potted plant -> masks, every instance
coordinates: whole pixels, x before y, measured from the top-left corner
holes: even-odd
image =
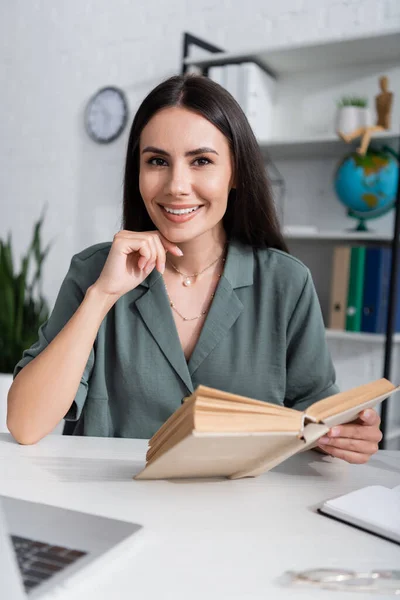
[[[345,96],[337,103],[336,132],[340,131],[345,134],[352,132],[360,127],[364,127],[372,125],[372,117],[370,109],[368,107],[368,101],[366,98],[358,96]]]
[[[22,256],[20,271],[14,270],[14,266],[11,233],[6,242],[0,239],[0,431],[5,430],[6,414],[6,402],[7,394],[12,382],[12,375],[15,365],[20,359],[24,350],[30,347],[37,339],[39,326],[48,318],[49,311],[47,303],[42,294],[42,266],[49,250],[49,244],[43,251],[41,241],[41,229],[44,215],[34,225],[32,241],[25,255]]]

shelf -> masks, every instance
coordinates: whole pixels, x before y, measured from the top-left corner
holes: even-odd
[[[392,235],[388,234],[372,232],[364,232],[340,230],[330,230],[302,231],[300,228],[298,232],[293,229],[283,227],[283,234],[286,240],[301,240],[308,241],[312,240],[341,241],[360,241],[383,242],[392,242]]]
[[[359,144],[358,139],[348,145],[335,134],[328,134],[319,136],[307,136],[303,138],[258,140],[262,153],[269,154],[275,159],[282,159],[294,157],[299,158],[313,156],[320,158],[326,156],[336,155],[354,151]],[[400,129],[399,132],[389,131],[384,132],[372,136],[371,141],[372,148],[374,143],[383,144],[390,146],[394,146],[396,151],[398,150],[400,135]]]
[[[302,71],[312,71],[333,69],[348,66],[367,65],[397,62],[400,60],[400,32],[396,30],[387,34],[347,39],[338,39],[306,45],[298,45],[290,47],[266,48],[256,48],[250,51],[234,53],[226,52],[213,54],[206,58],[194,59],[186,58],[184,63],[202,68],[217,65],[231,64],[254,61],[264,67],[266,71],[277,77],[281,75],[296,74]]]
[[[377,334],[358,332],[344,331],[340,330],[326,329],[326,338],[328,339],[359,342],[368,343],[379,343],[381,344],[385,342],[385,334]],[[400,343],[400,334],[398,333],[393,336],[394,343]]]

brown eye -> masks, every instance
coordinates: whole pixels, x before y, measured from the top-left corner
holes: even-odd
[[[195,165],[197,163],[196,167],[197,166],[204,166],[208,164],[212,164],[212,160],[211,162],[208,158],[202,157],[199,158],[197,158],[194,162]]]
[[[147,161],[149,165],[157,166],[161,167],[166,165],[167,164],[165,160],[159,157],[156,157],[152,158]]]

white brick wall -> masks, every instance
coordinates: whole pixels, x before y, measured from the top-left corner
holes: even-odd
[[[127,134],[110,146],[100,147],[91,142],[84,133],[82,121],[85,103],[96,89],[106,84],[117,84],[125,89],[133,112],[147,91],[161,79],[180,70],[182,32],[187,31],[232,51],[248,47],[284,45],[295,42],[340,38],[400,28],[400,0],[256,0],[219,0],[203,0],[198,3],[187,0],[141,2],[129,0],[38,0],[29,2],[14,0],[2,3],[0,19],[0,89],[1,117],[0,154],[0,237],[12,230],[18,252],[27,245],[33,222],[39,215],[44,204],[48,204],[45,232],[45,239],[54,241],[45,272],[45,292],[52,304],[73,253],[94,242],[109,239],[119,226],[123,164]]]

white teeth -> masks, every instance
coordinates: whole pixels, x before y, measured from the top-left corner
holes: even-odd
[[[179,215],[188,214],[195,211],[200,207],[198,206],[196,207],[185,209],[172,209],[165,207],[163,207],[165,211],[172,214]]]

